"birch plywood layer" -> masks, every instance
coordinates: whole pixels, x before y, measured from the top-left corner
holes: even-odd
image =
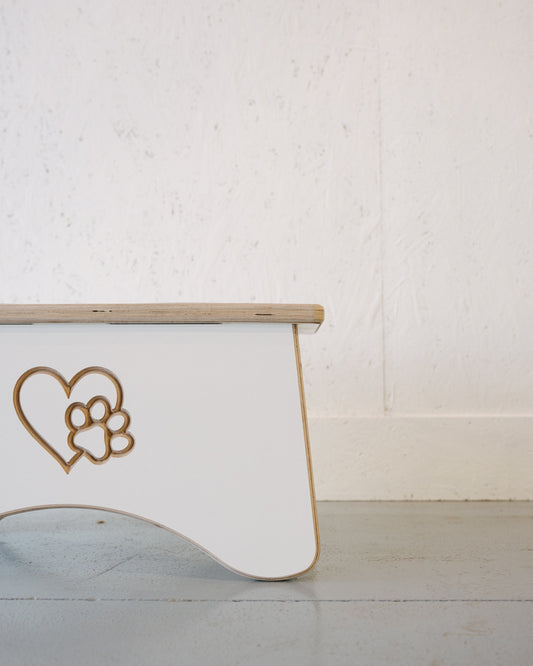
[[[167,323],[245,323],[250,322],[289,323],[298,325],[300,330],[308,332],[317,330],[324,318],[324,311],[321,305],[267,304],[225,304],[221,303],[169,304],[98,304],[68,305],[63,304],[51,305],[0,305],[0,323],[7,324],[52,323]]]
[[[319,311],[312,305],[294,322],[275,322],[276,316],[286,316],[288,307],[270,306],[273,323],[228,322],[222,325],[140,324],[113,327],[105,323],[43,323],[59,306],[40,306],[30,322],[32,307],[1,306],[0,321],[19,322],[0,325],[0,417],[4,425],[0,474],[0,513],[7,514],[47,506],[94,506],[136,515],[166,526],[197,544],[230,569],[255,578],[277,579],[295,576],[311,568],[318,557],[319,545],[299,355],[297,323],[320,325]],[[168,316],[225,318],[225,307],[197,306],[186,316],[184,306],[162,306]],[[118,307],[122,322],[141,315],[141,306],[105,306],[112,315]],[[65,322],[74,319],[96,306],[63,306],[60,310]],[[256,306],[241,306],[240,317],[251,316]]]

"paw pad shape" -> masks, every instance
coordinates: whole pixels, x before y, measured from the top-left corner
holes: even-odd
[[[128,429],[130,422],[130,417],[127,411],[123,409],[113,409],[105,396],[97,395],[90,399],[87,403],[75,402],[68,406],[65,415],[65,422],[69,431],[67,439],[69,447],[76,452],[82,452],[93,464],[103,464],[112,456],[116,457],[124,455],[130,452],[134,445],[134,440]],[[79,443],[79,434],[95,428],[103,430],[104,442],[104,453],[98,457]]]

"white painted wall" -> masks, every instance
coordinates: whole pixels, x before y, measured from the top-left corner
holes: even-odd
[[[527,0],[453,2],[442,0],[330,0],[323,2],[260,0],[246,2],[151,0],[0,0],[0,302],[244,301],[319,302],[326,307],[327,321],[318,334],[301,340],[319,498],[533,498],[533,264],[533,4]]]

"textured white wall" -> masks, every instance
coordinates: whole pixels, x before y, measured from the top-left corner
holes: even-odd
[[[533,224],[533,4],[527,0],[451,2],[443,0],[330,0],[323,2],[264,0],[249,2],[150,0],[0,0],[0,302],[244,301],[319,302],[326,306],[327,320],[319,333],[301,340],[318,492],[320,498],[533,498],[533,297],[531,292]]]

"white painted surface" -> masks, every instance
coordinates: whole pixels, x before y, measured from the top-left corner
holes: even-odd
[[[277,0],[249,3],[143,1],[78,3],[54,0],[43,2],[1,4],[0,135],[0,302],[240,301],[322,302],[327,320],[318,335],[303,339],[302,349],[309,413],[321,422],[327,433],[313,444],[319,477],[323,460],[334,451],[359,451],[353,433],[337,428],[337,419],[375,418],[376,429],[368,432],[368,452],[389,428],[383,417],[439,419],[486,418],[530,416],[533,402],[532,281],[533,150],[531,130],[533,5],[525,0],[455,3],[417,0],[304,3]],[[329,461],[338,471],[319,491],[322,498],[337,497],[339,484],[354,498],[389,496],[388,480],[378,474],[367,484],[342,456]],[[460,436],[473,459],[485,460],[487,499],[502,497],[496,480],[502,460],[465,426]],[[425,484],[431,473],[408,455],[399,462],[409,493],[439,498],[443,488]],[[513,465],[509,455],[509,483],[515,496],[531,497],[527,471]],[[448,465],[452,494],[469,497],[460,455]],[[485,435],[502,447],[507,435],[497,428]],[[383,459],[395,455],[395,439],[383,441]],[[520,438],[518,460],[527,457],[531,440]],[[372,456],[362,451],[361,466],[372,466]],[[416,426],[404,437],[418,442]],[[427,441],[439,456],[439,439]]]
[[[3,370],[0,391],[0,419],[2,423],[0,481],[0,513],[44,505],[73,505],[96,506],[130,513],[161,523],[197,543],[229,567],[252,577],[281,578],[303,572],[313,564],[317,551],[292,326],[287,324],[166,325],[41,325],[0,326],[0,364]],[[26,370],[45,365],[59,372],[68,381],[82,369],[96,365],[108,369],[120,380],[124,395],[123,406],[132,418],[128,429],[136,443],[127,455],[109,458],[101,465],[92,464],[84,455],[67,473],[45,448],[23,428],[13,406],[13,390],[18,379]],[[43,374],[33,374],[20,387],[20,402],[27,422],[66,460],[70,457],[64,415],[68,405],[100,395],[116,404],[116,389],[107,378],[92,373],[74,383],[69,398],[56,378]],[[95,458],[103,455],[95,435],[103,436],[100,427],[87,432],[88,440],[74,440],[78,445],[87,443]]]
[[[533,104],[533,4],[529,2],[469,2],[456,5],[443,2],[388,2],[382,20],[382,61],[384,272],[384,305],[387,384],[384,409],[395,414],[468,415],[531,415],[533,404],[533,294],[533,131],[531,111]]]
[[[340,500],[349,500],[355,493],[362,500],[423,500],[439,498],[445,500],[484,500],[488,498],[499,497],[509,500],[523,500],[533,497],[533,417],[459,417],[390,416],[353,418],[312,418],[309,423],[317,496]]]

